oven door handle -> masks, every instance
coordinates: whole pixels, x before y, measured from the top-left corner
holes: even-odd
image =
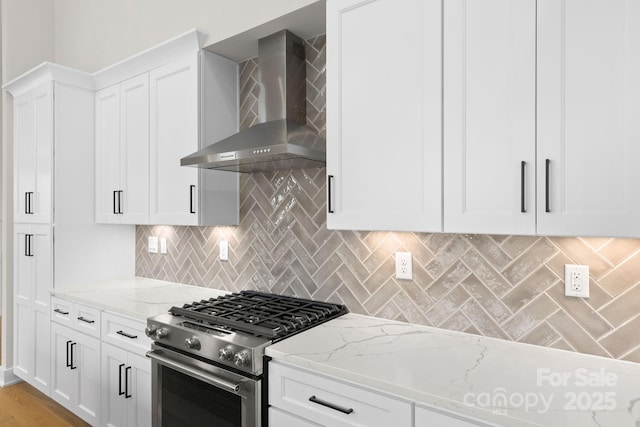
[[[153,351],[149,351],[145,355],[163,365],[182,373],[202,381],[229,392],[238,393],[240,390],[241,385],[243,381],[236,383],[230,382],[177,363],[170,359],[159,355]]]

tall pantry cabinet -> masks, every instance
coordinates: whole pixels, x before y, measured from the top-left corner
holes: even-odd
[[[94,83],[90,75],[50,63],[44,63],[3,86],[13,97],[14,197],[14,332],[14,370],[16,375],[46,394],[50,394],[51,363],[50,322],[50,292],[52,288],[75,287],[100,280],[134,275],[135,228],[131,226],[108,226],[95,224],[94,199]]]

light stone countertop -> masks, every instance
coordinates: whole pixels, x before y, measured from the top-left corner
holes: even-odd
[[[640,426],[640,364],[428,327],[349,313],[268,347],[265,353],[276,360],[382,390],[404,398],[499,425],[512,426],[581,426],[631,427]]]
[[[213,298],[230,293],[226,291],[139,277],[133,277],[128,279],[109,280],[92,283],[82,288],[56,288],[51,290],[52,295],[106,310],[127,315],[145,321],[148,317],[167,312],[172,307],[204,299]]]

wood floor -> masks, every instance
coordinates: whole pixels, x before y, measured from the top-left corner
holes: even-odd
[[[26,383],[22,382],[8,387],[0,388],[0,426],[5,427],[30,427],[37,426],[56,427],[79,426],[85,427],[89,425],[39,391]]]

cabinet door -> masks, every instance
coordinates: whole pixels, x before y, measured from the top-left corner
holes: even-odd
[[[36,156],[35,133],[35,111],[32,93],[28,93],[14,99],[14,176],[14,218],[15,222],[31,222],[30,206],[31,202],[34,198],[36,185],[35,179],[36,175]]]
[[[54,322],[51,327],[51,344],[52,348],[51,355],[52,371],[51,386],[51,397],[56,401],[64,406],[73,412],[78,393],[77,386],[77,370],[71,369],[74,365],[71,359],[71,345],[74,341],[74,334],[72,330]]]
[[[14,136],[15,158],[14,171],[15,177],[14,190],[15,222],[41,223],[52,223],[52,192],[53,178],[52,174],[53,160],[53,83],[45,83],[29,93],[16,98],[14,108]]]
[[[95,132],[96,156],[96,223],[120,223],[121,219],[119,202],[121,195],[117,192],[122,190],[120,180],[121,157],[120,150],[120,84],[98,91],[95,96],[96,103],[95,110],[96,117]]]
[[[536,0],[490,0],[481,2],[462,0],[446,0],[444,6],[444,232],[455,232],[514,234],[535,234],[535,116]]]
[[[537,119],[538,156],[538,234],[554,235],[640,236],[640,169],[637,164],[640,159],[640,44],[640,0],[595,0],[587,2],[576,0],[539,0],[538,5]]]
[[[128,421],[128,426],[145,427],[150,427],[152,422],[151,399],[152,395],[151,386],[151,366],[150,359],[129,353],[128,356],[129,377],[128,384],[129,389],[127,390],[129,396],[127,409]]]
[[[198,95],[198,56],[194,55],[151,71],[149,76],[150,86],[150,222],[154,224],[197,225],[197,202],[198,168],[180,167],[180,158],[197,151],[199,134],[198,127],[199,120]]]
[[[128,421],[127,418],[127,401],[125,398],[125,385],[124,381],[125,369],[127,365],[127,351],[103,343],[101,357],[102,408],[102,425],[109,426],[126,426]]]
[[[15,328],[14,341],[14,355],[15,371],[17,375],[44,393],[49,395],[50,375],[50,290],[52,286],[52,235],[51,226],[15,225],[14,279],[15,311],[14,316]]]
[[[78,345],[74,347],[72,354],[73,360],[73,366],[77,368],[77,378],[76,382],[77,392],[77,398],[75,405],[74,412],[87,422],[93,425],[98,425],[100,421],[101,400],[100,347],[100,341],[96,338],[91,337],[80,333],[76,333],[75,341]]]
[[[327,1],[327,69],[333,70],[327,76],[327,147],[328,205],[327,226],[331,229],[442,231],[442,193],[441,76],[441,2],[437,0],[410,0],[399,2],[392,0],[366,0],[331,1]]]
[[[120,122],[121,126],[120,177],[121,203],[122,223],[131,224],[149,224],[149,90],[148,73],[144,74],[121,84],[121,111]]]

